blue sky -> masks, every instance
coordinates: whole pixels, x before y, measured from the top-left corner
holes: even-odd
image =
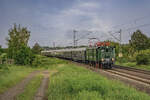
[[[3,47],[7,47],[5,39],[8,35],[8,30],[12,27],[14,23],[20,24],[28,28],[31,32],[31,37],[29,43],[30,46],[33,46],[36,41],[43,46],[52,46],[53,42],[55,42],[57,46],[62,46],[71,45],[72,41],[72,30],[74,29],[78,30],[77,35],[78,38],[83,36],[87,34],[87,30],[93,32],[81,40],[80,40],[78,44],[87,44],[87,38],[92,37],[97,37],[101,40],[109,39],[113,40],[108,33],[110,31],[115,32],[122,28],[123,42],[126,43],[130,38],[131,33],[137,29],[137,28],[130,30],[126,31],[126,29],[134,27],[141,25],[150,23],[150,0],[0,0],[0,43]],[[146,26],[144,27],[139,27],[144,33],[150,36],[150,26]],[[118,36],[117,32],[113,35]],[[118,27],[112,27],[117,26]]]

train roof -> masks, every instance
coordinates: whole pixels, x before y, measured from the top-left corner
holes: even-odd
[[[49,52],[63,52],[76,51],[85,51],[87,49],[85,48],[73,48],[69,49],[63,49],[53,50],[49,50],[41,51],[42,53],[46,52],[44,53]]]

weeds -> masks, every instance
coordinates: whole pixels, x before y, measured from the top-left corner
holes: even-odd
[[[1,67],[0,72],[0,93],[3,92],[9,88],[13,86],[19,82],[24,78],[31,72],[34,70],[36,70],[30,67],[24,66],[9,65],[1,65],[4,67]]]
[[[34,79],[29,82],[29,83],[26,87],[23,93],[20,94],[17,98],[17,100],[33,100],[36,92],[37,92],[38,89],[40,85],[42,80],[42,76],[41,75],[37,75]]]
[[[59,67],[55,68],[60,72],[50,78],[50,82],[48,92],[48,100],[148,100],[150,97],[144,93],[136,91],[136,90],[130,87],[126,86],[121,83],[117,81],[112,81],[105,78],[91,71],[81,67],[77,67],[76,65],[70,64],[65,64],[61,66],[63,67]]]

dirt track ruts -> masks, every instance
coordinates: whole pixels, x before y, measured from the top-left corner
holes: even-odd
[[[17,95],[23,92],[25,87],[29,82],[31,80],[32,80],[33,77],[37,75],[40,71],[35,71],[30,74],[23,80],[19,83],[17,84],[13,87],[9,89],[5,92],[1,94],[0,95],[0,100],[15,100]]]
[[[45,99],[46,91],[48,87],[49,79],[49,75],[50,77],[49,71],[45,70],[47,71],[45,71],[41,74],[43,74],[43,79],[41,84],[34,98],[34,100],[44,100]]]

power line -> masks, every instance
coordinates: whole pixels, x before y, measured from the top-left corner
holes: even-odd
[[[150,26],[150,23],[146,23],[148,24],[145,24],[134,27],[123,30],[123,31],[127,31],[138,28],[143,27]]]
[[[112,28],[120,27],[126,25],[137,22],[138,21],[148,18],[149,18],[150,14],[143,16],[130,21],[128,22],[130,23],[124,23],[116,25],[111,27]]]

